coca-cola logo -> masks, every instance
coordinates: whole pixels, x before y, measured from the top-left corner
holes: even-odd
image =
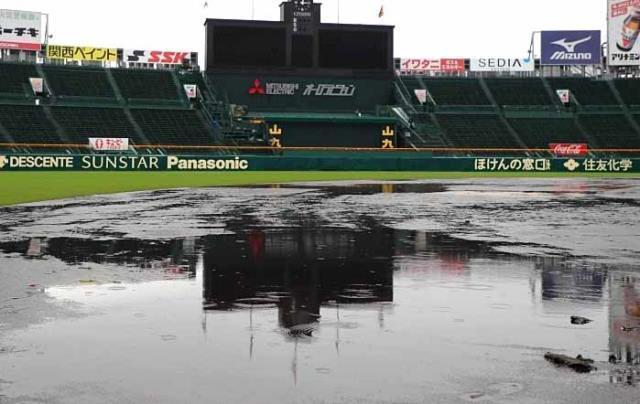
[[[558,144],[549,144],[550,150],[554,155],[559,156],[586,156],[588,148],[586,144],[564,144],[566,143]]]

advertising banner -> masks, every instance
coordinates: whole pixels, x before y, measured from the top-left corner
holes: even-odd
[[[41,94],[44,92],[44,88],[43,79],[41,78],[29,78],[30,84],[35,95]]]
[[[415,89],[414,92],[416,97],[421,104],[425,104],[427,102],[428,94],[426,89]]]
[[[535,67],[535,63],[533,59],[529,58],[479,58],[470,60],[470,71],[483,72],[533,72]]]
[[[391,156],[389,151],[383,151],[385,158],[372,158],[371,154],[350,157],[338,156],[311,156],[307,157],[265,156],[179,155],[110,155],[104,154],[82,155],[58,155],[40,154],[18,155],[0,155],[0,172],[5,171],[265,171],[274,170],[279,171],[322,170],[399,171],[530,172],[589,173],[640,173],[640,159],[620,158],[580,158],[576,157],[558,158],[529,157],[513,158],[483,157],[474,158],[426,157]]]
[[[608,22],[608,64],[612,66],[623,66],[640,65],[640,43],[637,41],[640,30],[640,0],[608,0],[607,16]]]
[[[183,85],[187,98],[192,99],[198,98],[197,97],[197,85],[191,84],[185,84]]]
[[[182,64],[184,59],[190,60],[191,52],[161,51],[163,50],[145,50],[125,49],[123,55],[124,61],[128,62],[141,63],[179,64]]]
[[[546,65],[594,65],[601,64],[601,35],[600,31],[542,31],[541,36],[541,64]]]
[[[42,25],[41,18],[41,13],[35,12],[12,10],[6,10],[2,9],[0,12],[0,49],[10,49],[32,51],[37,51],[41,50],[41,42],[42,34],[41,29]]]
[[[46,51],[46,58],[51,59],[60,59],[82,61],[88,61],[111,62],[117,61],[117,48],[108,48],[86,47],[59,45],[48,45]]]
[[[583,143],[576,144],[564,143],[552,143],[548,145],[552,154],[556,156],[586,156],[588,151],[588,145]]]
[[[449,59],[445,58],[437,59],[422,59],[419,58],[415,59],[400,59],[400,68],[401,72],[407,73],[424,72],[428,71],[437,72],[446,72],[465,71],[465,66],[464,59]]]
[[[556,92],[557,95],[563,104],[569,104],[570,102],[570,90],[566,89],[557,89]]]
[[[129,148],[129,138],[89,138],[89,144],[92,150],[101,151],[127,151]]]

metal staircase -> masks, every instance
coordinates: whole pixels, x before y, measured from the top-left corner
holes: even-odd
[[[412,148],[428,148],[447,147],[446,141],[443,138],[443,133],[437,124],[426,110],[426,106],[420,106],[420,111],[411,101],[412,97],[410,92],[399,76],[394,79],[394,95],[398,104],[390,108],[393,114],[398,120],[399,124],[399,133]]]

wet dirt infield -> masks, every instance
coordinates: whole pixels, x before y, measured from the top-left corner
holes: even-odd
[[[586,402],[639,402],[640,391],[640,180],[578,179],[489,179],[400,182],[342,182],[235,188],[186,189],[109,195],[0,208],[0,403],[281,403]],[[595,370],[581,374],[545,361],[546,352],[593,359]]]

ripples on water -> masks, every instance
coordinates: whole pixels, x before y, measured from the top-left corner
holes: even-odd
[[[93,328],[104,334],[93,343],[115,360],[133,359],[149,366],[161,366],[161,357],[179,366],[190,366],[197,374],[213,374],[237,387],[246,379],[311,386],[342,386],[348,397],[371,397],[362,392],[381,386],[388,389],[386,398],[417,397],[411,389],[427,380],[440,386],[444,392],[454,392],[457,378],[477,379],[500,363],[503,378],[549,350],[574,355],[580,353],[604,363],[613,357],[619,364],[595,376],[611,384],[634,385],[640,382],[636,366],[640,361],[640,294],[640,274],[630,258],[639,254],[633,243],[605,242],[601,249],[591,247],[598,237],[584,233],[605,226],[601,219],[626,214],[625,207],[637,202],[633,187],[554,185],[528,193],[513,185],[485,193],[486,186],[426,184],[372,186],[276,189],[242,190],[242,209],[229,190],[194,192],[199,204],[180,203],[181,214],[169,207],[163,214],[168,234],[185,233],[179,237],[158,237],[162,208],[179,193],[143,194],[148,210],[129,231],[123,220],[109,221],[109,210],[83,203],[63,207],[64,216],[49,208],[17,208],[0,249],[13,258],[3,258],[4,264],[19,267],[22,258],[43,264],[56,258],[72,269],[90,264],[163,274],[163,280],[141,283],[49,287],[45,292],[56,301],[80,303],[99,312],[98,320],[54,321],[35,329],[16,332],[13,338],[67,360],[59,362],[28,354],[15,364],[14,375],[52,371],[57,366],[77,377],[88,366],[55,343],[61,338],[82,346]],[[455,393],[457,398],[476,400],[521,393],[524,381],[496,381],[483,391]],[[636,217],[620,218],[607,234],[619,238],[637,232]],[[404,371],[407,390],[388,383],[394,373]],[[569,316],[580,315],[595,320],[585,326],[570,325]],[[32,236],[38,229],[57,227],[58,237]],[[355,377],[360,387],[343,387],[341,379]],[[583,233],[575,233],[580,226],[560,218],[568,215],[579,218]],[[606,259],[616,247],[624,247],[624,254]],[[599,189],[616,194],[608,204]],[[96,363],[105,363],[105,356],[91,354]],[[146,205],[136,199],[131,206],[140,210]],[[64,376],[55,376],[55,382],[68,383]],[[120,213],[124,208],[110,197]],[[552,224],[569,226],[567,232]],[[83,237],[68,237],[76,230]],[[117,336],[125,329],[128,339]],[[140,349],[146,344],[156,350]]]

